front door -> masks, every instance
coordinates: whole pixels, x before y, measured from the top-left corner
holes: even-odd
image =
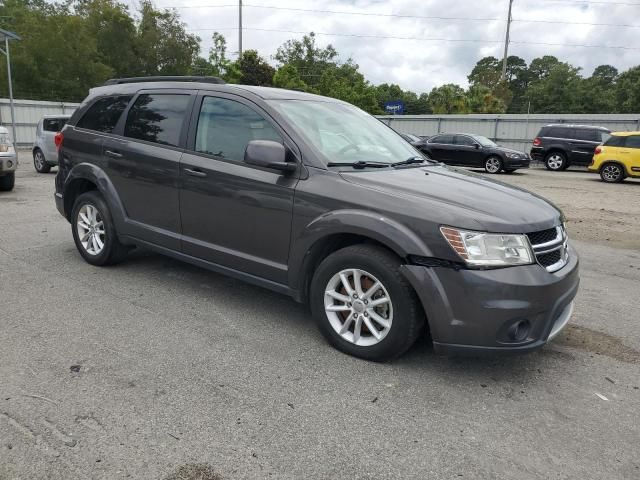
[[[119,136],[104,138],[103,157],[106,171],[114,185],[125,211],[126,233],[143,240],[174,250],[180,250],[180,220],[178,184],[180,159],[183,152],[190,109],[196,94],[188,91],[169,91],[156,90],[139,93],[115,129]]]
[[[482,156],[482,151],[480,145],[470,137],[465,135],[455,135],[454,140],[455,145],[452,156],[456,164],[459,165],[469,167],[483,167]]]
[[[433,160],[451,164],[455,164],[453,157],[453,152],[454,146],[453,135],[447,134],[440,134],[428,140],[428,149]]]
[[[181,184],[180,205],[183,234],[183,253],[282,284],[287,282],[287,267],[295,186],[298,180],[298,173],[292,175],[244,164],[244,153],[249,140],[274,140],[286,145],[290,156],[295,148],[271,118],[257,106],[239,97],[221,94],[203,95],[196,103],[189,136],[189,150],[182,158],[180,169]]]

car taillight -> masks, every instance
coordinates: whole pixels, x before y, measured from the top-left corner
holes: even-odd
[[[597,155],[601,153],[602,152],[602,148],[599,146],[597,147],[596,147],[595,151],[595,155]]]
[[[538,137],[536,137],[533,141],[533,146],[540,146],[541,144],[541,139]]]
[[[57,150],[59,151],[62,146],[64,138],[64,136],[62,132],[57,132],[55,135],[54,139],[54,143],[56,147]]]

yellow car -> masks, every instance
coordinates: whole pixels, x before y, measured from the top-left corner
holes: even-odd
[[[597,147],[591,163],[588,168],[590,172],[598,172],[604,182],[612,183],[621,182],[627,177],[640,177],[640,131],[634,132],[615,132],[611,133],[611,137],[606,140],[603,145]]]

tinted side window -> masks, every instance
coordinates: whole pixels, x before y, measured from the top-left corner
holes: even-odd
[[[611,136],[604,144],[605,146],[609,146],[616,147],[624,146],[625,141],[625,137],[619,136]]]
[[[475,142],[469,137],[462,135],[456,135],[455,138],[455,144],[458,145],[471,146],[475,145],[476,142]]]
[[[546,136],[556,138],[572,138],[571,131],[572,129],[565,128],[561,127],[551,127],[548,131],[546,135]]]
[[[600,142],[601,140],[600,132],[596,130],[586,129],[575,129],[575,133],[573,138],[580,140],[590,141],[594,141]]]
[[[434,137],[429,140],[429,143],[448,144],[453,144],[453,136],[451,135],[439,135]]]
[[[125,96],[115,96],[103,98],[95,102],[78,122],[77,127],[108,133],[112,132],[116,125],[122,113],[123,113],[132,97],[129,95]]]
[[[633,136],[628,136],[626,139],[626,147],[631,148],[636,148],[640,149],[640,135],[631,135]]]
[[[186,94],[141,94],[129,111],[125,127],[124,135],[128,137],[166,145],[177,146],[179,142],[180,136],[186,115],[190,96]]]
[[[240,102],[221,98],[205,97],[203,101],[198,121],[195,145],[196,151],[236,161],[243,161],[246,147],[250,140],[271,140],[282,143],[282,138],[269,122],[256,112]]]
[[[57,132],[61,131],[67,120],[68,119],[49,118],[51,119],[43,119],[43,130],[51,132]]]

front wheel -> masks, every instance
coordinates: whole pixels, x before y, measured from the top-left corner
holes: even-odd
[[[484,167],[487,173],[496,174],[500,172],[503,168],[503,163],[501,159],[495,156],[491,156],[486,159]]]
[[[322,333],[335,348],[347,354],[373,361],[386,361],[400,356],[412,346],[424,326],[424,316],[416,294],[400,271],[401,262],[399,258],[382,248],[368,245],[355,245],[340,250],[332,254],[321,263],[314,275],[310,291],[311,311]]]
[[[600,173],[601,178],[604,182],[611,183],[618,183],[624,180],[625,174],[623,168],[619,165],[615,163],[608,163],[601,168]]]
[[[15,174],[16,173],[12,172],[0,177],[0,191],[9,191],[13,190],[15,183]]]
[[[126,256],[127,248],[120,243],[108,206],[98,191],[91,191],[82,194],[76,199],[72,212],[72,233],[77,249],[85,260],[92,265],[101,266],[117,263]]]
[[[35,170],[39,173],[48,173],[52,167],[46,162],[43,152],[37,148],[33,153],[34,162],[34,166]]]

